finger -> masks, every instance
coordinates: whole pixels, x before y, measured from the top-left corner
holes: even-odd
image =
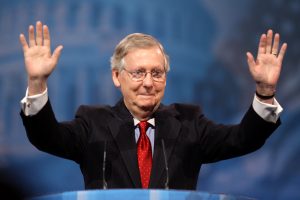
[[[270,30],[268,30],[267,35],[267,40],[266,49],[266,53],[273,53],[271,52],[272,48],[272,42],[273,36],[273,32],[270,28]]]
[[[45,24],[43,27],[43,31],[44,43],[45,46],[50,47],[51,42],[50,39],[50,33],[48,28]]]
[[[250,69],[255,67],[256,64],[253,56],[250,52],[248,52],[246,53],[248,65]]]
[[[28,48],[28,44],[24,35],[25,34],[20,34],[19,39],[22,46],[24,53]]]
[[[61,52],[63,48],[62,44],[61,46],[60,44],[54,51],[52,57],[53,58],[57,61],[55,62],[57,62],[60,56]]]
[[[42,32],[43,32],[42,29],[42,24],[39,20],[36,24],[36,42],[38,46],[42,46],[43,41]]]
[[[283,59],[287,48],[287,43],[284,43],[282,46],[278,55],[278,59],[282,62]]]
[[[276,33],[274,37],[274,41],[272,47],[272,51],[271,52],[273,55],[277,56],[278,52],[279,43],[280,37],[278,33]]]
[[[29,27],[29,46],[31,47],[36,45],[35,36],[34,32],[34,28],[31,24]]]
[[[266,34],[262,34],[260,40],[258,48],[258,54],[265,54],[266,52]]]

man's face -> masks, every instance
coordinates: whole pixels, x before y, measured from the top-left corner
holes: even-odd
[[[152,47],[145,49],[134,49],[128,52],[124,59],[125,63],[124,67],[125,69],[120,72],[116,70],[113,70],[112,75],[115,86],[120,88],[123,95],[125,104],[128,109],[134,114],[140,114],[136,112],[144,111],[151,112],[157,108],[161,101],[163,97],[166,84],[166,78],[164,78],[160,81],[154,81],[152,77],[151,73],[147,73],[144,79],[140,81],[136,81],[132,79],[130,72],[141,71],[152,72],[156,70],[165,71],[164,66],[164,57],[161,51],[158,47]]]

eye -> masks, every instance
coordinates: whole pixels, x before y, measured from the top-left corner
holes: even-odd
[[[151,73],[153,77],[161,77],[162,76],[164,72],[162,70],[156,69],[151,72]]]
[[[136,77],[141,77],[145,74],[145,70],[140,69],[138,70],[134,71],[133,70],[132,75]]]

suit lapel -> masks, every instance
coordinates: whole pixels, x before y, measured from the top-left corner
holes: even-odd
[[[164,158],[162,146],[162,139],[164,140],[166,153],[168,162],[169,163],[173,148],[174,148],[181,126],[180,122],[174,117],[178,114],[174,109],[166,107],[161,105],[157,111],[154,116],[155,120],[155,143],[153,159],[153,163],[150,180],[149,188],[154,188],[161,187],[161,183],[160,180],[165,168]],[[120,151],[121,155],[131,179],[133,183],[136,188],[141,188],[141,184],[138,165],[136,143],[134,133],[134,126],[132,117],[130,113],[127,109],[122,100],[121,99],[112,110],[115,116],[109,123],[109,127],[116,142]],[[164,179],[161,181],[166,181]]]
[[[163,106],[161,106],[155,115],[156,130],[155,131],[155,145],[153,158],[153,162],[150,180],[149,188],[156,188],[161,186],[161,181],[165,181],[165,179],[161,179],[162,174],[165,170],[165,164],[163,151],[162,146],[162,138],[164,141],[167,159],[168,163],[169,163],[173,148],[175,147],[177,137],[178,137],[181,126],[180,122],[175,118],[176,112],[172,109],[167,109]]]
[[[134,133],[134,127],[133,120],[131,115],[124,105],[123,101],[120,101],[113,109],[115,117],[109,124],[109,127],[116,142],[123,160],[128,171],[131,179],[133,183],[136,188],[140,188],[141,184],[138,166],[137,157],[136,143]]]

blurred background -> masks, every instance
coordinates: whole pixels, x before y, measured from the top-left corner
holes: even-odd
[[[117,43],[126,35],[133,32],[141,32],[153,35],[161,41],[170,57],[171,63],[164,103],[169,104],[175,102],[191,103],[200,105],[208,118],[217,122],[229,124],[238,122],[251,104],[253,99],[255,87],[248,70],[245,53],[249,51],[256,55],[259,36],[270,28],[281,34],[281,39],[289,44],[280,81],[277,90],[277,99],[285,109],[282,115],[282,126],[278,129],[261,149],[249,155],[203,166],[199,178],[197,189],[201,191],[254,197],[260,199],[300,199],[300,123],[300,77],[300,0],[243,0],[191,0],[187,1],[173,0],[128,0],[124,1],[114,0],[38,0],[1,0],[0,16],[0,169],[2,173],[10,176],[12,181],[16,183],[31,196],[42,195],[84,189],[83,179],[78,164],[39,151],[28,142],[19,114],[20,110],[19,102],[25,94],[27,83],[22,50],[18,39],[21,32],[27,34],[28,26],[39,20],[48,25],[50,29],[53,49],[59,44],[63,44],[64,48],[57,68],[49,80],[49,95],[58,120],[72,119],[77,108],[82,104],[114,104],[120,97],[120,92],[112,85],[109,60]]]

